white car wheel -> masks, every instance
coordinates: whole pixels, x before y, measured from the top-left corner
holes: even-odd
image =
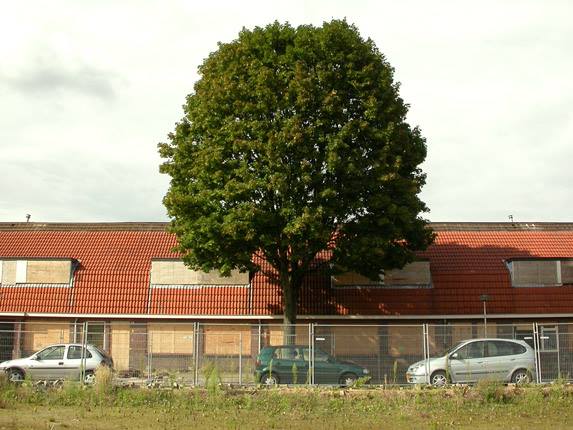
[[[340,384],[348,387],[352,386],[356,383],[357,379],[357,376],[353,374],[344,374],[340,379]]]
[[[87,384],[91,384],[95,383],[95,374],[92,372],[86,372],[84,376],[84,383]]]
[[[12,382],[19,382],[24,380],[24,376],[23,372],[17,369],[11,369],[7,371],[8,377],[8,379]]]
[[[437,371],[432,374],[430,382],[432,386],[437,387],[444,387],[448,382],[446,373],[442,371]]]

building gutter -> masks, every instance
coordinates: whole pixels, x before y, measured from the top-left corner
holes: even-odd
[[[198,315],[192,314],[179,315],[167,314],[93,314],[71,313],[46,313],[24,312],[0,312],[0,317],[43,318],[77,318],[88,319],[92,318],[101,319],[129,319],[152,320],[175,320],[179,319],[200,320],[211,320],[215,319],[226,320],[283,320],[283,315],[218,315],[214,314],[208,315],[202,314]],[[452,320],[483,319],[483,314],[469,314],[465,315],[304,315],[296,317],[299,320],[331,320],[352,321],[375,320]],[[573,313],[560,313],[546,314],[488,314],[488,318],[495,319],[523,319],[546,318],[573,318]]]

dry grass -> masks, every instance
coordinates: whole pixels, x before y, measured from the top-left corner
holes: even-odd
[[[110,393],[113,389],[113,378],[114,376],[112,371],[109,367],[105,366],[98,366],[95,372],[95,376],[94,389],[98,394],[105,394]]]

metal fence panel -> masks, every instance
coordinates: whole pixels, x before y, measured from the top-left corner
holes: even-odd
[[[81,323],[40,321],[0,322],[0,361],[28,356],[50,345],[66,343],[80,343],[93,344],[113,357],[116,376],[120,381],[132,383],[176,384],[180,386],[201,385],[212,383],[239,384],[253,384],[259,382],[255,377],[256,371],[265,368],[276,375],[280,383],[293,384],[336,384],[344,382],[344,373],[352,373],[358,378],[367,375],[359,371],[367,369],[371,384],[406,384],[405,372],[410,364],[431,357],[439,357],[463,340],[491,338],[524,340],[534,348],[536,360],[534,370],[538,382],[548,382],[559,378],[573,381],[573,323],[522,323],[504,324],[493,322],[484,323],[423,324],[411,325],[389,324],[362,325],[324,324],[301,324],[289,327],[277,324],[230,324],[157,322],[137,323],[122,321],[103,322],[91,321]],[[486,362],[483,372],[488,375],[495,373]],[[263,349],[263,357],[258,356]]]
[[[314,329],[315,351],[315,383],[319,384],[323,383],[330,384],[344,383],[345,378],[343,372],[350,373],[358,377],[368,377],[373,384],[406,384],[406,379],[405,375],[407,366],[424,358],[424,326],[418,325],[316,325]],[[327,370],[321,370],[321,360],[332,362],[327,366],[322,366]],[[345,363],[356,364],[359,368],[348,366],[344,368]],[[360,367],[368,370],[368,374],[360,373]],[[339,369],[337,375],[327,374],[334,372],[337,365]]]
[[[538,347],[540,382],[548,382],[556,379],[573,380],[573,324],[567,323],[551,324],[546,323],[537,325]]]

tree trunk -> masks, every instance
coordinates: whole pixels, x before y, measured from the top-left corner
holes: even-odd
[[[296,323],[299,291],[303,280],[290,276],[288,274],[281,274],[281,286],[283,297],[284,333],[284,344],[296,344]]]

